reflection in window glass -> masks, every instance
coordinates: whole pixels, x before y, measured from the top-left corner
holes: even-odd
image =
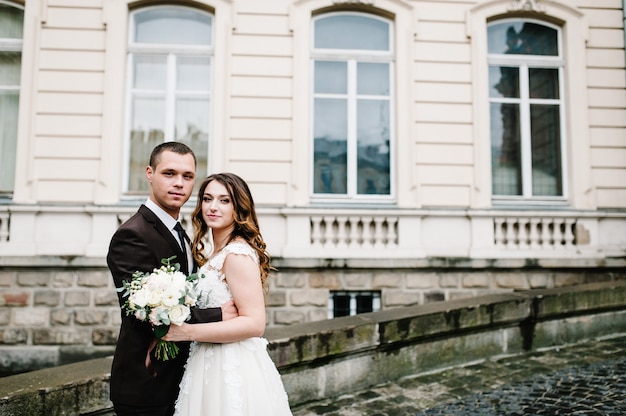
[[[347,94],[347,66],[346,62],[322,61],[316,61],[315,64],[314,75],[315,79],[314,86],[316,93],[339,94]]]
[[[358,155],[357,194],[389,194],[390,189],[389,164],[389,101],[369,100],[359,100],[358,104],[357,129]]]
[[[390,25],[385,21],[355,14],[338,14],[320,19],[315,21],[315,28],[314,47],[321,49],[344,49],[385,51],[390,50]]]
[[[8,5],[9,4],[0,3],[0,38],[4,39],[21,40],[23,36],[23,31],[24,13],[22,9]]]
[[[558,46],[558,31],[545,25],[525,21],[517,20],[494,24],[488,26],[488,54],[513,54],[555,56],[559,55]]]
[[[490,92],[489,97],[498,97],[519,98],[520,96],[519,83],[519,68],[502,66],[489,66],[489,83],[490,87],[489,92]]]
[[[197,159],[197,174],[202,176],[208,172],[208,145],[210,125],[210,107],[212,59],[212,31],[213,19],[211,15],[194,9],[174,6],[162,6],[134,12],[132,21],[134,38],[130,40],[129,48],[132,80],[129,92],[130,113],[128,193],[145,192],[149,190],[144,178],[144,172],[150,152],[157,145],[165,141],[182,141],[193,149]]]
[[[157,145],[165,141],[164,138],[165,119],[161,116],[165,113],[165,101],[163,97],[135,97],[131,107],[131,111],[132,127],[130,141],[130,179],[129,189],[134,191],[147,192],[149,189],[148,184],[145,179],[145,168],[148,163],[149,156],[153,148]]]
[[[314,189],[315,193],[344,194],[347,190],[347,100],[333,99],[315,99],[314,146]]]
[[[562,194],[562,188],[560,172],[561,168],[560,129],[559,110],[558,106],[552,105],[531,105],[532,152],[532,172],[533,194],[544,196],[557,196]]]
[[[564,197],[563,180],[561,122],[563,109],[559,84],[563,63],[559,56],[558,43],[559,31],[547,25],[521,19],[513,19],[488,25],[489,75],[489,84],[492,172],[492,191],[494,196],[515,196],[527,198],[540,197]]]
[[[521,180],[521,160],[520,137],[519,110],[519,105],[515,104],[504,104],[492,103],[490,107],[491,133],[492,185],[493,194],[498,195],[522,195]]]
[[[134,41],[138,43],[161,44],[200,45],[211,45],[212,41],[212,16],[204,13],[200,13],[192,9],[188,9],[180,7],[161,7],[139,12],[135,14],[135,26]]]
[[[178,90],[193,91],[201,90],[206,91],[210,91],[210,78],[206,75],[210,73],[210,69],[211,61],[209,57],[180,57],[177,62],[178,66],[177,73],[177,80],[176,85]]]
[[[314,28],[315,47],[312,53],[314,74],[313,119],[314,126],[313,194],[349,197],[361,195],[375,195],[387,197],[391,195],[392,125],[391,75],[393,55],[390,49],[390,23],[377,17],[358,13],[337,13],[318,17],[315,21]],[[315,59],[318,52],[322,58]]]
[[[555,99],[559,99],[558,70],[556,69],[534,68],[529,68],[529,84],[530,98]]]
[[[22,9],[2,3],[0,7],[0,194],[10,194],[14,191],[16,151],[18,128],[18,112],[19,106],[23,27],[24,13]]]
[[[139,89],[162,90],[166,84],[167,78],[167,69],[166,56],[152,55],[137,55],[133,61],[133,79],[135,88]]]
[[[358,63],[357,68],[357,93],[365,95],[388,95],[390,91],[389,65],[385,63]]]
[[[208,172],[207,160],[208,154],[208,132],[203,127],[209,125],[210,103],[209,98],[193,97],[180,97],[176,103],[176,112],[175,131],[174,136],[176,141],[184,143],[194,150],[197,161],[196,172]]]

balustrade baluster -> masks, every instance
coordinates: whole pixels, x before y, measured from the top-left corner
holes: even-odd
[[[517,219],[507,218],[506,221],[506,247],[509,249],[513,249],[517,247],[516,234],[515,230],[515,226],[517,222]]]
[[[336,247],[341,248],[347,248],[348,246],[349,235],[347,231],[349,222],[349,217],[345,216],[336,217],[337,224]]]
[[[361,217],[351,217],[350,226],[350,230],[349,241],[348,246],[352,249],[356,248],[360,248],[362,244],[360,240]]]
[[[541,245],[539,232],[541,220],[536,218],[530,218],[529,221],[530,232],[529,241],[531,249],[538,249]]]
[[[518,244],[519,248],[525,250],[529,249],[530,245],[530,235],[532,226],[529,218],[518,218]]]
[[[0,242],[3,241],[9,241],[9,215],[8,213],[4,215],[0,215]]]
[[[505,219],[501,218],[494,218],[494,228],[495,226],[494,235],[494,242],[496,246],[499,246],[503,247],[505,246],[505,242],[504,225]]]
[[[378,249],[384,248],[386,244],[385,237],[384,222],[385,224],[386,218],[384,217],[375,217],[374,220],[375,227],[374,238],[374,247]]]
[[[398,219],[397,217],[388,217],[387,220],[388,227],[387,230],[387,247],[394,247],[398,245],[397,227]]]
[[[322,248],[322,231],[321,229],[322,225],[323,217],[319,216],[310,216],[311,226],[311,243],[312,247],[317,248]]]
[[[564,220],[564,244],[566,248],[571,248],[574,244],[575,239],[575,235],[573,229],[576,222],[576,220],[574,219],[568,218]]]

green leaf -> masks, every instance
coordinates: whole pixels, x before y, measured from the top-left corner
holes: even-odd
[[[159,325],[154,327],[153,326],[155,336],[159,339],[166,335],[169,329],[169,325]]]

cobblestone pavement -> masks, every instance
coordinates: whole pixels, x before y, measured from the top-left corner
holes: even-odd
[[[447,415],[459,416],[500,415],[512,416],[523,415],[550,415],[609,416],[626,415],[626,336],[529,353],[514,357],[500,357],[461,367],[447,369],[440,372],[405,378],[396,382],[378,386],[331,400],[325,400],[307,404],[293,409],[294,416],[424,416]]]

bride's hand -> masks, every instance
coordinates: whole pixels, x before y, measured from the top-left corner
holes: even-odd
[[[174,324],[170,325],[169,329],[165,336],[162,337],[163,340],[168,341],[176,341],[174,342],[183,341],[191,341],[191,336],[189,330],[190,324],[183,323],[182,325],[176,325]]]

